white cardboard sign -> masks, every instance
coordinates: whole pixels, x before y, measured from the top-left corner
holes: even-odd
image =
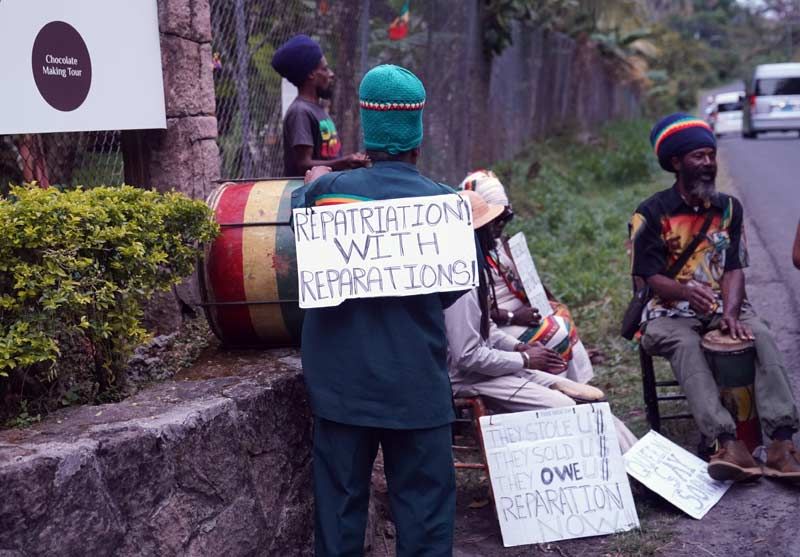
[[[165,128],[166,124],[157,5],[156,0],[0,0],[0,50],[3,54],[2,74],[3,85],[0,89],[0,134],[104,130]]]
[[[293,220],[298,268],[300,308],[334,307],[347,299],[413,295],[473,289],[478,283],[478,269],[470,203],[464,198],[454,194],[406,198],[294,209]]]
[[[718,502],[729,488],[732,482],[720,482],[712,479],[707,472],[707,463],[654,431],[650,431],[631,448],[624,456],[627,473],[693,518],[700,519]]]
[[[494,497],[505,547],[616,533],[637,528],[639,523],[608,403],[487,416],[480,419]]]
[[[540,278],[525,238],[523,232],[517,232],[508,242],[510,252],[529,301],[534,308],[538,309],[539,313],[542,317],[547,317],[553,313],[542,282]]]

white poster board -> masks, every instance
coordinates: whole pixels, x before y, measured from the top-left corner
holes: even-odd
[[[437,196],[415,197],[296,209],[292,212],[298,268],[300,308],[334,307],[347,299],[415,295],[439,292],[468,290],[477,286],[479,277],[470,203],[463,196],[450,194]]]
[[[614,533],[638,528],[639,522],[608,402],[564,408],[486,416],[480,419],[494,496],[504,544],[507,547]]]
[[[729,488],[732,482],[720,482],[712,479],[707,472],[707,463],[654,431],[650,431],[631,448],[624,456],[627,473],[634,478],[695,519],[701,519],[722,497]]]
[[[509,249],[529,301],[533,307],[537,309],[542,317],[547,317],[553,313],[543,285],[533,260],[523,232],[519,232],[508,240]]]
[[[166,128],[166,120],[157,7],[157,0],[0,0],[0,50],[3,60],[0,93],[0,134],[104,130]]]
[[[282,77],[281,82],[281,97],[282,119],[285,119],[286,114],[291,104],[298,96],[298,88],[286,79]]]

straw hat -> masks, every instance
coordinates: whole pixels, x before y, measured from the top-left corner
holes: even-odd
[[[488,203],[506,206],[510,205],[504,186],[494,172],[490,170],[477,170],[467,176],[460,185],[460,190],[469,190],[474,191],[482,196]]]
[[[459,195],[469,200],[472,208],[473,222],[473,228],[477,230],[495,219],[504,212],[505,207],[498,205],[490,205],[478,194],[473,191],[467,190],[459,192]]]

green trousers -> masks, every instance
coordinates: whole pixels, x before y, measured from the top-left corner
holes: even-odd
[[[708,331],[719,327],[721,316],[715,316],[710,319],[675,317],[658,317],[647,322],[643,328],[642,347],[651,355],[664,357],[669,360],[674,374],[687,398],[690,410],[701,433],[711,441],[723,433],[735,435],[735,423],[729,412],[721,404],[717,385],[700,344],[701,338]],[[785,426],[798,429],[798,414],[781,355],[767,325],[750,309],[744,309],[740,316],[741,321],[750,327],[755,337],[755,345],[757,356],[754,390],[755,401],[763,432],[771,438],[774,429]]]
[[[425,556],[450,557],[452,553],[456,491],[450,425],[424,430],[394,430],[353,426],[316,418],[314,426],[313,467],[315,502],[315,553],[317,557],[363,556],[372,469],[379,444],[382,448],[391,510],[397,530],[396,553],[398,557]]]

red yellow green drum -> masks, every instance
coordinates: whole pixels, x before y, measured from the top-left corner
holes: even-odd
[[[221,235],[206,248],[204,260],[199,270],[201,293],[207,318],[214,333],[226,346],[277,347],[299,345],[302,313],[298,305],[297,272],[293,232],[290,227],[292,191],[303,185],[302,180],[267,179],[259,181],[228,182],[221,185],[210,195],[208,202],[221,229]]]
[[[756,352],[752,341],[734,339],[718,330],[712,330],[704,336],[701,343],[711,370],[719,387],[722,404],[731,414],[736,424],[737,436],[752,451],[763,442],[754,395]]]

